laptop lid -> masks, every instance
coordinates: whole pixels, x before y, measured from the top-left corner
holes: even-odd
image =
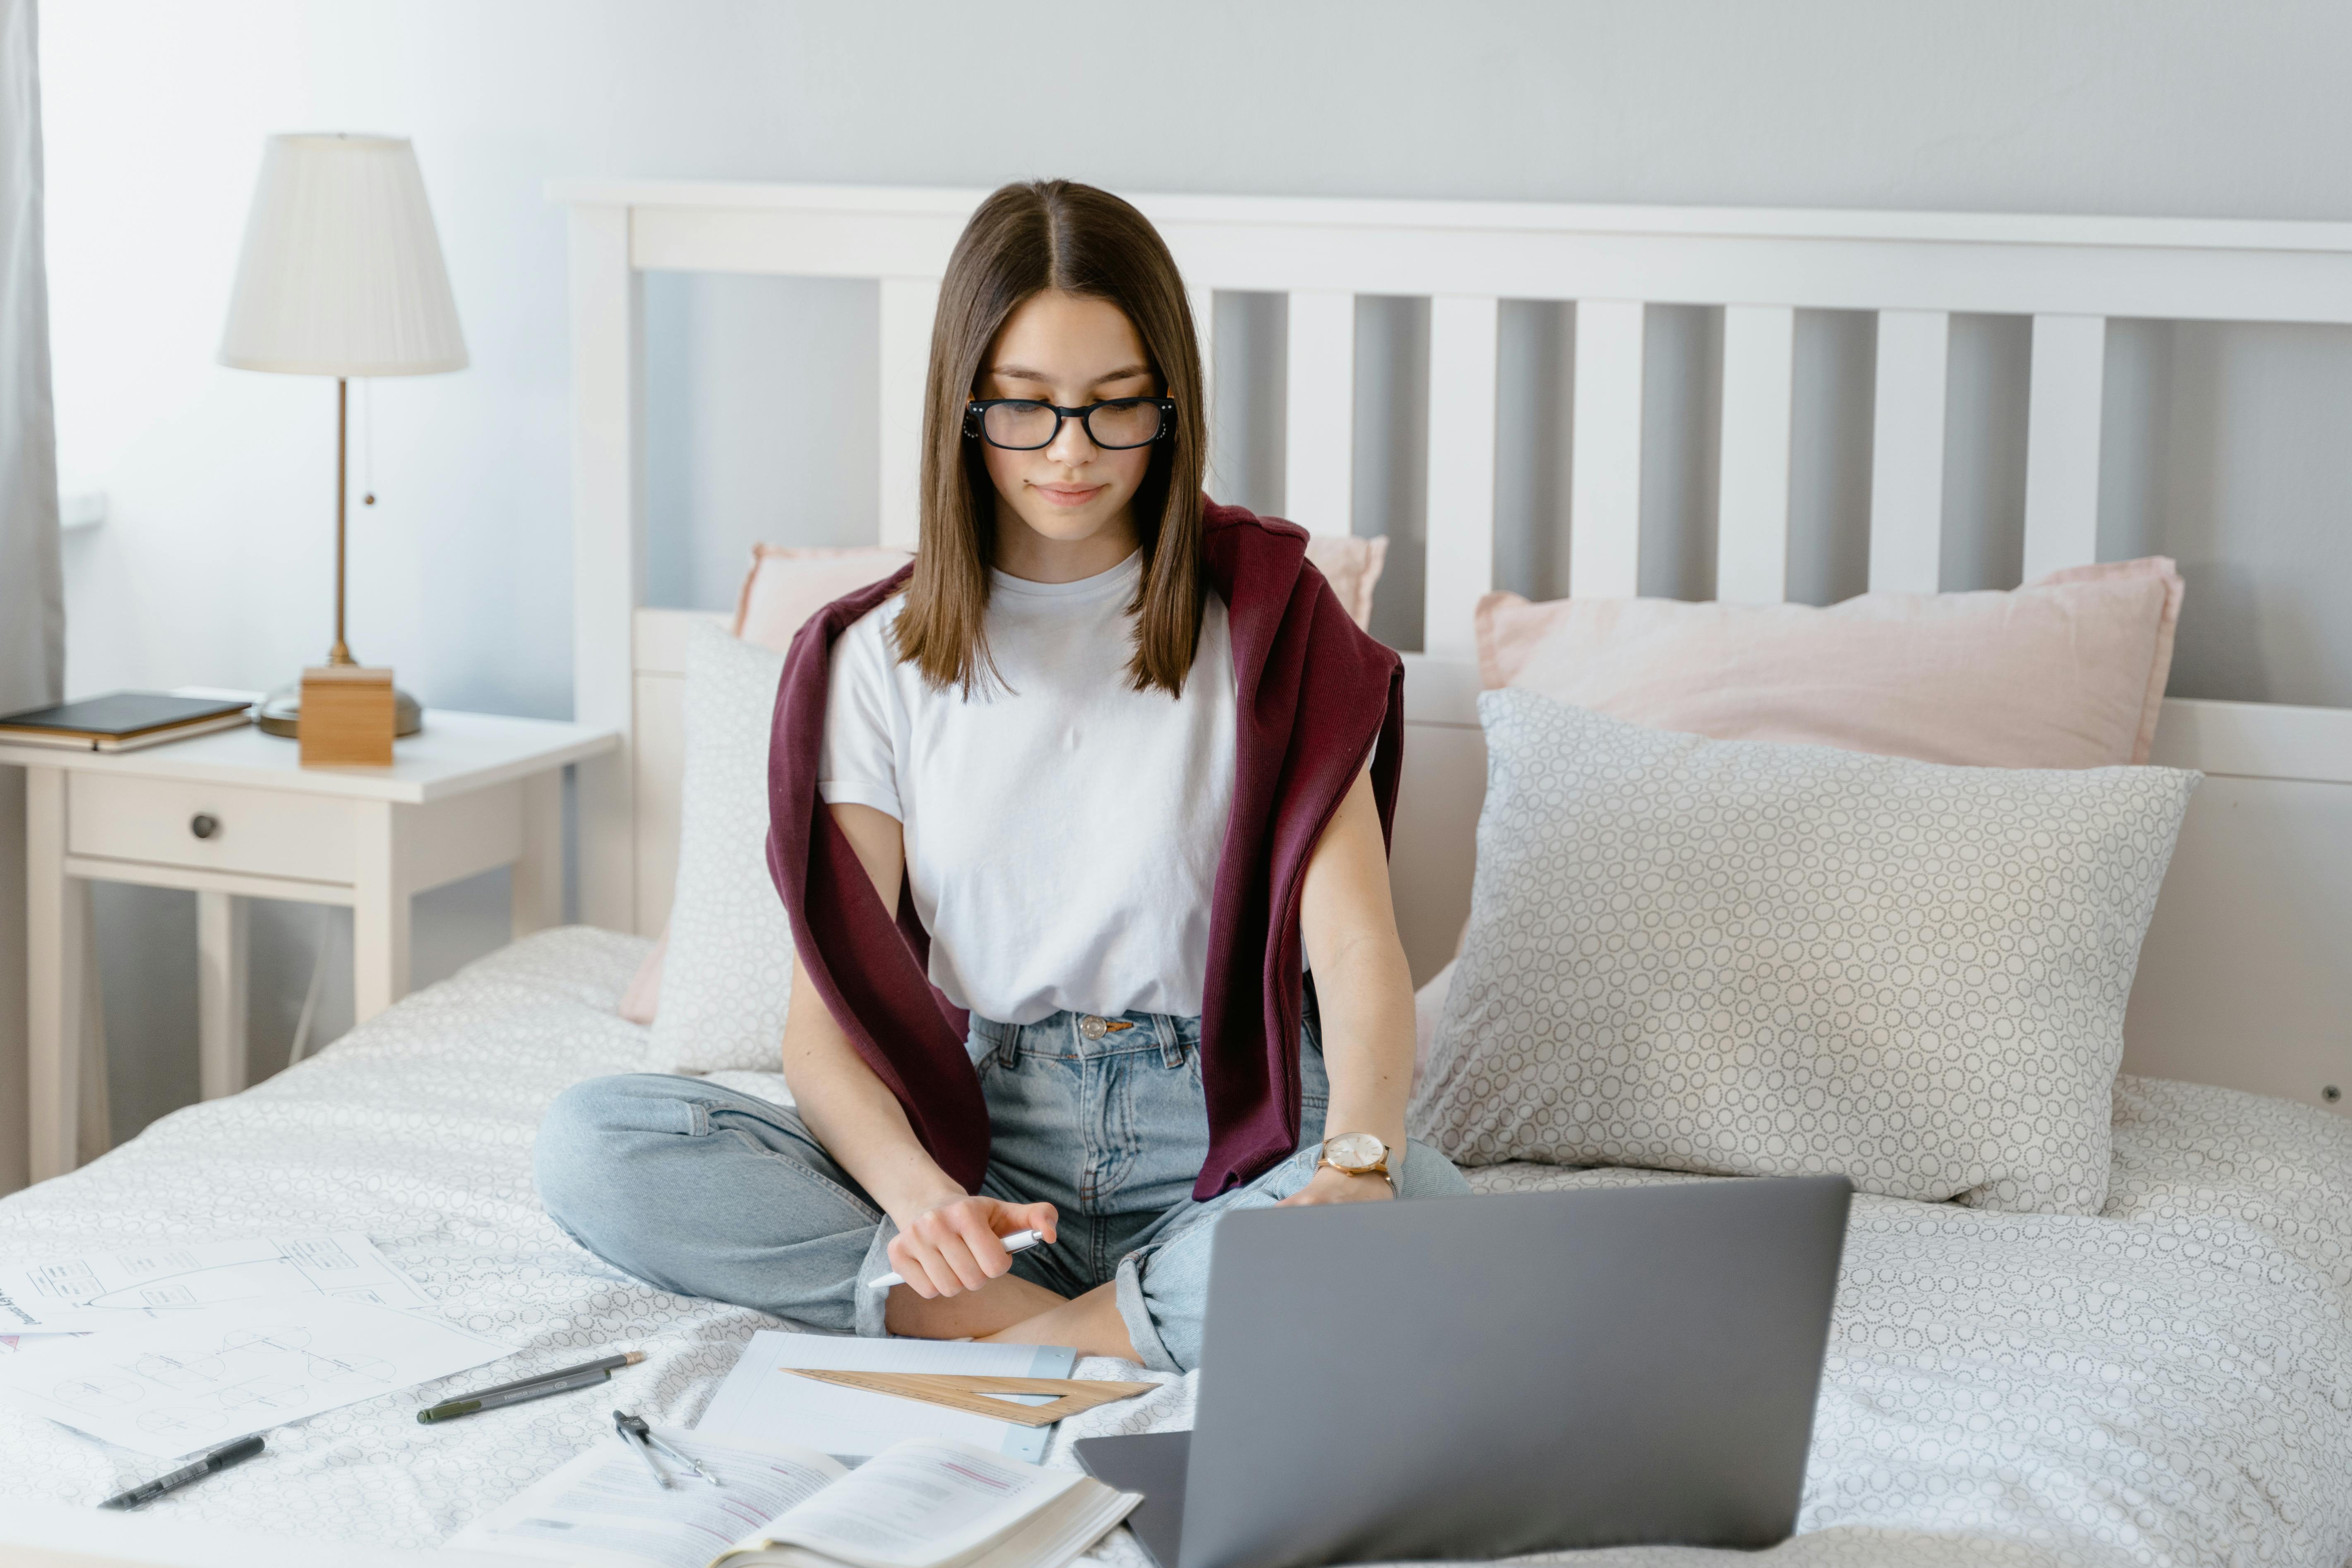
[[[1335,1563],[1477,1558],[1643,1542],[1759,1549],[1791,1533],[1800,1498],[1851,1189],[1843,1177],[1705,1181],[1641,1187],[1234,1212],[1217,1223],[1193,1436],[1189,1449],[1178,1568],[1299,1568]]]

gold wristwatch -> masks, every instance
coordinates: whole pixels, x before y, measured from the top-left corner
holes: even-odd
[[[1389,1148],[1381,1140],[1372,1133],[1352,1132],[1328,1137],[1323,1141],[1318,1169],[1328,1167],[1351,1175],[1378,1175],[1389,1183],[1392,1193],[1396,1191],[1396,1183],[1388,1167]]]

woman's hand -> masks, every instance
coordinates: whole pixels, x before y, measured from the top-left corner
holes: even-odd
[[[1318,1167],[1307,1185],[1275,1206],[1298,1206],[1386,1200],[1396,1195],[1389,1181],[1377,1174],[1349,1173],[1330,1166]]]
[[[958,1194],[898,1218],[899,1232],[887,1247],[892,1264],[909,1289],[927,1300],[979,1289],[1011,1269],[1011,1257],[998,1238],[1024,1229],[1037,1229],[1047,1243],[1055,1239],[1056,1211],[1051,1203],[1007,1204],[990,1197]]]

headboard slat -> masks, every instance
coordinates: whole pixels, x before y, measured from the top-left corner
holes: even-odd
[[[631,213],[625,206],[573,207],[569,223],[572,434],[572,649],[575,721],[614,727],[625,738],[622,750],[577,764],[578,918],[592,924],[622,931],[636,929],[636,817],[631,758],[635,739],[631,617],[640,600],[645,553],[644,366],[643,275],[631,267]]]
[[[1430,300],[1426,490],[1426,554],[1423,647],[1434,655],[1474,658],[1473,616],[1478,597],[1494,587],[1499,302],[1492,297],[1440,295]]]
[[[1644,306],[1640,300],[1587,300],[1576,306],[1571,439],[1570,590],[1582,597],[1630,597],[1637,594],[1642,452]]]
[[[1793,395],[1794,309],[1787,307],[1734,305],[1726,308],[1723,336],[1717,598],[1738,603],[1777,604],[1786,597]]]
[[[2095,561],[2103,404],[2105,322],[2102,317],[2042,314],[2032,321],[2022,577],[2028,583],[2053,571]]]
[[[1934,594],[1939,584],[1949,320],[1944,311],[1889,310],[1878,312],[1868,585],[1872,591]]]
[[[878,449],[879,543],[913,550],[919,534],[919,487],[925,386],[940,280],[935,278],[885,278],[879,280]]]
[[[1199,355],[1202,393],[1204,426],[1213,435],[1203,456],[1203,490],[1214,497],[1221,489],[1214,469],[1215,443],[1215,382],[1214,374],[1215,291],[1211,288],[1194,287],[1188,289],[1189,307],[1193,320]]]
[[[1282,515],[1316,533],[1344,535],[1352,532],[1353,416],[1355,347],[1355,298],[1350,292],[1311,289],[1288,293],[1286,377],[1286,483]]]

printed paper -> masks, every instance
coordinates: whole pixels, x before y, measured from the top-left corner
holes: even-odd
[[[511,1353],[511,1348],[423,1314],[315,1293],[231,1307],[194,1310],[0,1359],[0,1403],[55,1420],[107,1442],[161,1458],[175,1457],[475,1367]]]
[[[174,1244],[110,1252],[0,1260],[0,1335],[89,1331],[148,1321],[170,1313],[273,1298],[322,1296],[401,1308],[431,1307],[432,1300],[359,1232],[332,1235]]]

